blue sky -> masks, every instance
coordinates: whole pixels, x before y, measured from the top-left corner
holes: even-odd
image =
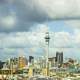
[[[65,24],[64,20],[60,20],[62,21],[53,21],[48,24],[48,26],[49,26],[51,31],[58,32],[62,31],[71,33],[72,34],[73,33],[73,29],[68,25]]]
[[[46,51],[45,48],[46,47],[44,38],[47,31],[49,31],[50,35],[50,56],[55,56],[56,51],[63,51],[64,53],[64,57],[69,57],[76,58],[76,59],[80,57],[80,49],[79,51],[80,45],[80,4],[80,0],[43,0],[22,0],[0,0],[0,51],[1,57],[0,55],[0,60],[4,59],[5,60],[8,58],[18,56],[19,54],[19,50],[22,48],[24,52],[24,56],[25,54],[27,58],[30,54],[31,55],[38,57],[36,56],[45,56]]]

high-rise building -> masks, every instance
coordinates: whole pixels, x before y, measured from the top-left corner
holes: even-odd
[[[18,68],[21,69],[25,68],[26,66],[27,64],[28,66],[28,62],[25,56],[25,53],[23,49],[20,49],[19,52],[18,64]]]
[[[6,63],[1,61],[0,62],[0,69],[2,69],[4,64]]]
[[[24,57],[19,57],[19,58],[18,62],[19,60],[18,65],[19,69],[24,69],[22,68],[26,67],[27,63],[27,59]]]
[[[48,58],[50,66],[51,67],[55,67],[56,59],[56,57],[50,57],[52,58]]]
[[[34,57],[33,56],[29,56],[29,63],[33,63],[34,61]]]
[[[43,55],[42,57],[39,57],[38,60],[38,64],[39,68],[46,68],[46,59]]]
[[[58,64],[62,64],[63,62],[63,52],[56,52],[56,61]]]

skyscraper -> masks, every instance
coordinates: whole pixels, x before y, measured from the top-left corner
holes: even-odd
[[[54,67],[55,66],[56,58],[57,57],[55,57],[48,58],[49,62],[50,64],[51,62],[51,67]]]
[[[56,61],[58,64],[62,64],[63,62],[63,52],[56,52]]]
[[[27,59],[26,58],[22,56],[23,57],[19,57],[19,64],[18,64],[20,69],[23,69],[27,64]]]
[[[33,56],[29,56],[29,63],[33,63],[34,61],[34,57]]]

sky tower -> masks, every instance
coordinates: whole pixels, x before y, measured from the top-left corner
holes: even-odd
[[[47,69],[46,73],[47,71],[47,77],[49,74],[49,64],[48,60],[49,56],[49,43],[50,39],[49,32],[46,32],[46,34],[45,39],[47,52],[46,53],[46,71]]]

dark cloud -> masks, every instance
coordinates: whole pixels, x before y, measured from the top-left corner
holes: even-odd
[[[28,0],[28,3],[26,4],[24,4],[24,0],[23,1],[21,0],[15,0],[14,2],[10,2],[9,4],[9,2],[3,5],[1,5],[2,8],[0,10],[1,19],[4,19],[5,22],[5,17],[10,16],[15,16],[16,18],[16,23],[13,24],[15,25],[7,25],[7,22],[1,23],[0,21],[0,32],[14,32],[21,31],[19,32],[24,31],[28,31],[34,23],[41,22],[42,22],[46,19],[46,15],[41,12],[43,11],[39,11],[37,7],[31,3],[31,0]],[[9,21],[8,19],[8,23],[11,23]],[[31,4],[32,7],[30,7]],[[15,14],[16,15],[13,14],[14,12]],[[10,0],[6,0],[8,1]],[[11,27],[8,27],[9,26]]]
[[[30,30],[30,28],[31,28],[33,24],[38,23],[42,23],[48,20],[48,21],[53,20],[63,20],[68,19],[66,20],[75,19],[80,19],[79,16],[80,18],[80,8],[76,5],[80,5],[78,4],[80,1],[78,0],[77,1],[77,2],[74,0],[60,0],[62,1],[56,0],[43,0],[45,1],[39,0],[3,0],[6,1],[6,2],[7,3],[3,2],[5,4],[1,5],[0,4],[1,9],[0,7],[0,18],[4,19],[2,23],[0,21],[0,32],[7,32],[26,31]],[[16,17],[16,20],[13,21],[15,21],[13,25],[13,22],[12,18],[9,22],[8,19],[6,21],[5,18],[7,16],[12,16]]]

